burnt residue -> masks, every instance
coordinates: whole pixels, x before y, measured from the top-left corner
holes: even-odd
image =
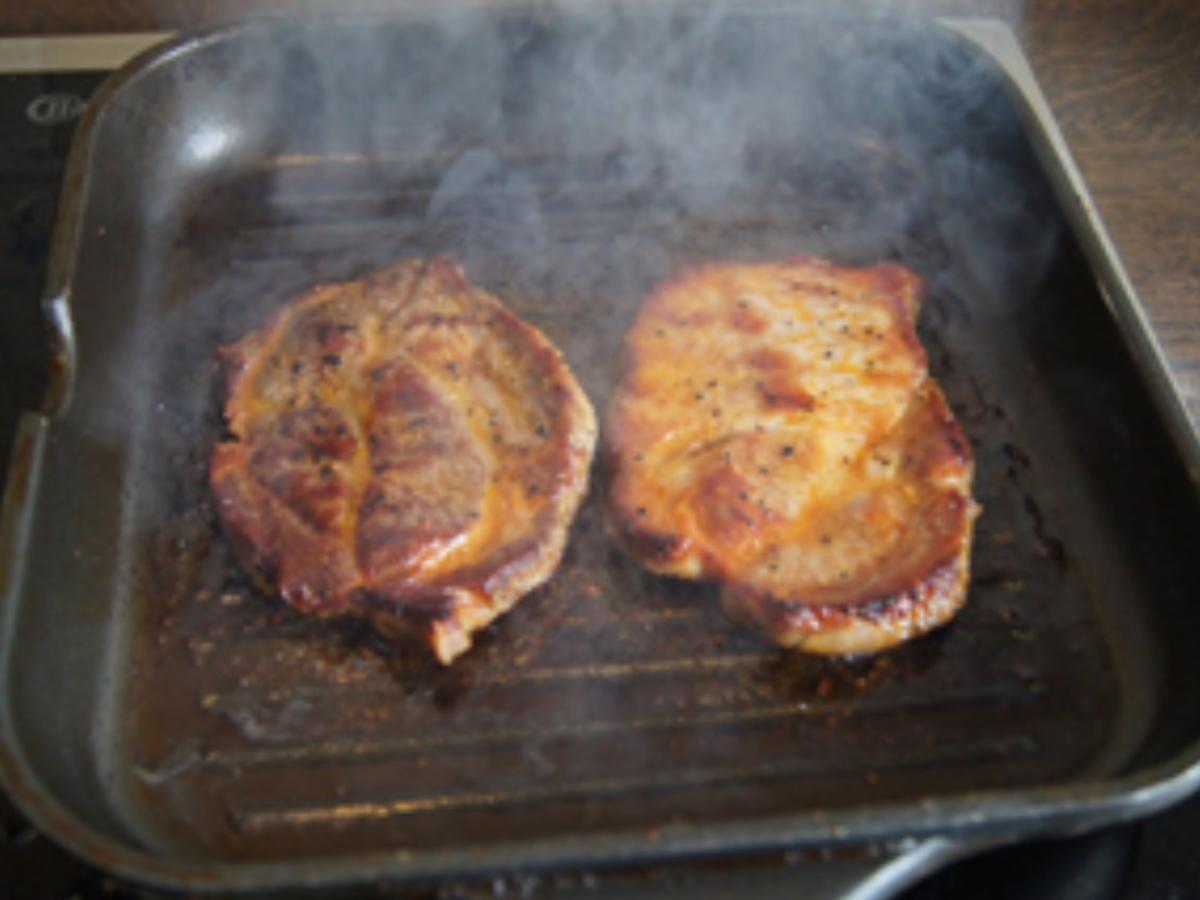
[[[444,846],[737,819],[1065,780],[1086,769],[1110,740],[1121,687],[1045,463],[1037,422],[1023,418],[1018,387],[1029,355],[1021,331],[994,329],[941,224],[980,197],[933,188],[961,146],[999,170],[1021,134],[998,86],[948,48],[923,56],[910,48],[898,70],[933,69],[886,85],[900,94],[884,112],[832,101],[862,85],[862,72],[841,77],[834,62],[850,50],[882,52],[887,35],[848,38],[841,34],[822,51],[815,35],[801,41],[830,66],[804,90],[828,118],[797,139],[804,110],[789,111],[777,141],[753,122],[733,170],[666,158],[627,130],[588,153],[557,131],[543,104],[556,68],[578,61],[548,32],[523,43],[493,142],[339,157],[318,143],[305,160],[235,172],[204,196],[164,247],[164,316],[154,389],[171,401],[143,435],[154,451],[140,476],[139,610],[128,720],[133,765],[157,776],[141,784],[145,816],[182,845],[209,855],[258,858]],[[208,454],[223,433],[216,352],[314,282],[344,279],[407,255],[446,254],[555,341],[599,411],[604,409],[620,367],[622,337],[651,287],[681,267],[712,259],[768,259],[813,252],[846,264],[895,259],[921,272],[928,288],[920,326],[933,369],[975,449],[978,518],[969,603],[949,627],[872,660],[808,659],[771,646],[722,617],[715,587],[656,577],[616,547],[603,511],[604,478],[598,471],[555,577],[478,636],[474,649],[446,669],[409,642],[387,642],[363,623],[306,618],[256,588],[218,527],[207,482]],[[676,56],[676,67],[709,59],[741,67],[733,84],[753,85],[754,27],[739,23],[708,56]],[[1003,190],[1044,191],[1037,169],[1018,169]],[[973,81],[969,102],[952,94],[960,75]],[[976,353],[981,342],[1006,342],[991,354]]]

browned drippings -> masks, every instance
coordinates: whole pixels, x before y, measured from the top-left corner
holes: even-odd
[[[286,219],[237,198],[267,196],[269,169],[214,195],[173,250],[174,296],[208,311],[209,328],[169,337],[162,389],[180,409],[152,437],[165,448],[154,530],[147,530],[131,700],[132,760],[147,815],[159,831],[202,853],[242,858],[468,844],[697,822],[722,822],[815,808],[831,809],[1048,781],[1086,770],[1104,750],[1113,723],[1116,677],[1075,560],[1037,496],[1037,457],[1030,433],[1007,410],[1019,356],[991,371],[968,348],[992,326],[970,319],[963,299],[933,283],[922,326],[932,365],[975,447],[980,516],[969,604],[950,627],[874,660],[830,661],[788,655],[725,621],[710,587],[656,578],[622,555],[607,538],[599,498],[604,473],[597,472],[558,574],[478,638],[475,649],[445,669],[414,647],[387,644],[360,625],[307,620],[244,582],[217,527],[204,479],[208,450],[220,434],[214,349],[310,279],[342,277],[404,253],[455,250],[473,277],[542,329],[559,346],[597,407],[606,403],[623,334],[649,285],[677,262],[838,248],[802,216],[675,220],[663,231],[654,208],[631,207],[592,216],[576,210],[551,220],[558,254],[532,257],[471,221],[408,222],[369,215],[366,198],[344,193],[318,164],[310,172]],[[949,264],[914,241],[907,262],[919,268]],[[417,208],[430,187],[421,181],[392,206]],[[603,183],[579,186],[603,196]]]

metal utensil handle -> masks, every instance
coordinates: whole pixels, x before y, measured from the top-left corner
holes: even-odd
[[[944,866],[953,860],[966,855],[974,849],[962,842],[938,836],[879,856],[831,860],[809,867],[811,872],[800,870],[801,877],[796,880],[797,887],[803,886],[802,897],[834,900],[885,900],[893,897]]]

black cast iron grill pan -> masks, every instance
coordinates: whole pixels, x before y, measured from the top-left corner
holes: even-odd
[[[178,41],[139,59],[103,88],[80,132],[70,167],[47,304],[60,360],[46,408],[25,416],[6,492],[1,773],[24,810],[66,846],[123,875],[167,886],[264,889],[474,876],[489,872],[612,866],[723,854],[928,839],[872,888],[878,896],[966,846],[1082,829],[1151,812],[1193,786],[1200,707],[1187,652],[1195,622],[1196,445],[1144,321],[1007,33],[989,25],[967,30],[1002,50],[1000,61],[949,27],[884,19],[832,20],[762,10],[726,15],[587,12],[250,25]],[[708,588],[653,578],[608,542],[594,489],[557,576],[479,638],[477,648],[447,670],[354,626],[311,623],[255,592],[229,556],[204,482],[208,451],[221,432],[217,350],[310,283],[355,277],[403,256],[446,253],[555,340],[600,410],[613,384],[620,340],[648,289],[679,266],[706,259],[773,259],[802,251],[856,264],[894,258],[919,271],[929,288],[920,326],[932,363],[977,452],[979,519],[969,605],[950,628],[874,660],[822,661],[788,655],[725,623]]]

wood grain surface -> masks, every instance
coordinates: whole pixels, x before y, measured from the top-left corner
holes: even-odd
[[[929,13],[989,15],[1007,20],[1016,30],[1163,347],[1195,425],[1200,427],[1200,49],[1200,0],[919,0],[891,0],[890,5]],[[42,0],[36,3],[0,4],[0,35],[154,30],[198,27],[254,16],[339,11],[380,11],[397,5],[381,0],[148,0]]]

